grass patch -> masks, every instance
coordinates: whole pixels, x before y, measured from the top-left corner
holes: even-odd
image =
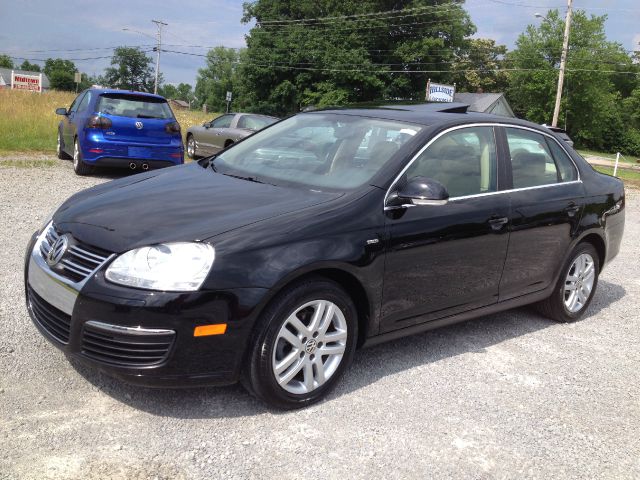
[[[633,185],[635,187],[640,187],[640,172],[638,171],[627,169],[623,169],[619,168],[616,177],[622,179],[625,184]],[[593,166],[594,169],[598,171],[609,175],[613,175],[613,168],[609,167],[601,166]]]
[[[69,107],[76,95],[75,93],[51,91],[42,94],[6,89],[0,89],[0,143],[0,149],[3,153],[12,152],[35,151],[49,153],[55,152],[57,127],[61,118],[53,113],[57,107]],[[183,136],[189,126],[201,124],[219,115],[215,113],[204,114],[200,111],[176,110],[175,115],[182,128]]]

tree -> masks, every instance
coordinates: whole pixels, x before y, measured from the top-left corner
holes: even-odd
[[[252,109],[268,113],[283,114],[294,111],[306,105],[339,105],[347,103],[395,99],[416,100],[423,99],[427,80],[450,81],[449,63],[465,45],[464,39],[475,32],[475,28],[460,2],[436,0],[330,0],[258,0],[244,5],[244,23],[255,19],[257,24],[247,35],[247,51],[242,55],[239,72],[240,102]]]
[[[187,102],[193,101],[194,97],[193,91],[191,85],[185,83],[181,83],[176,86],[171,84],[167,84],[163,85],[159,88],[158,93],[166,98],[186,101]]]
[[[238,66],[240,53],[236,49],[221,47],[216,47],[208,51],[206,58],[206,63],[205,67],[199,70],[196,82],[195,92],[199,105],[206,104],[209,110],[219,112],[226,110],[226,91],[234,91],[234,87],[237,82],[237,78],[236,74]]]
[[[584,11],[577,10],[574,14],[569,42],[569,49],[559,125],[566,125],[570,135],[578,145],[599,149],[614,149],[624,129],[619,105],[624,92],[618,91],[616,84],[628,90],[633,87],[625,84],[633,78],[622,78],[628,74],[619,72],[632,70],[631,60],[620,44],[607,41],[604,31],[605,16],[587,16]],[[508,98],[516,114],[539,123],[550,123],[554,107],[564,27],[564,21],[556,10],[551,10],[538,27],[529,25],[524,33],[520,35],[516,43],[516,49],[507,55],[509,67],[515,69],[509,76]]]
[[[114,88],[152,92],[154,89],[154,69],[152,59],[145,54],[142,50],[136,47],[119,47],[114,50],[114,54],[111,61],[112,66],[105,69],[104,77],[101,77],[99,81],[108,86]],[[158,82],[161,83],[161,77]]]
[[[503,45],[496,45],[493,39],[468,39],[464,48],[460,51],[451,67],[452,69],[451,79],[456,85],[456,90],[464,92],[475,92],[479,91],[490,92],[501,92],[506,90],[508,85],[508,77],[504,69],[504,57],[508,49]]]
[[[74,75],[76,71],[76,66],[72,61],[59,58],[48,58],[42,70],[49,79],[51,88],[57,90],[74,91],[75,89]]]
[[[0,67],[12,69],[14,68],[13,59],[9,56],[1,53],[0,58]]]
[[[40,72],[41,71],[41,67],[37,64],[31,63],[27,60],[24,60],[22,64],[20,65],[20,69],[26,71]]]

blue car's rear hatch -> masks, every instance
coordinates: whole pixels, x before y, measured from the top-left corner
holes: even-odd
[[[162,145],[169,144],[176,133],[167,128],[167,124],[172,124],[176,121],[168,104],[163,98],[125,93],[108,93],[100,96],[96,108],[97,112],[100,116],[108,118],[111,122],[111,127],[102,132],[105,141]]]

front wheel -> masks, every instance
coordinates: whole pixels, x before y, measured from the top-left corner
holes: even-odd
[[[197,155],[197,150],[196,143],[194,138],[191,134],[187,139],[187,155],[192,159],[196,159]]]
[[[87,164],[83,161],[82,156],[79,145],[77,137],[74,141],[74,147],[73,162],[74,172],[78,175],[82,176],[91,174],[93,170],[92,166]]]
[[[594,247],[589,243],[581,243],[575,248],[564,267],[552,295],[545,300],[537,304],[538,310],[548,318],[561,322],[570,322],[579,319],[587,309],[592,299],[596,289],[600,270],[599,257]]]
[[[245,387],[266,403],[277,408],[290,409],[305,407],[320,400],[333,388],[352,360],[357,338],[357,315],[355,307],[347,293],[338,285],[332,281],[318,278],[305,281],[292,287],[282,294],[265,310],[258,323],[259,332],[252,347],[247,368],[243,380]]]

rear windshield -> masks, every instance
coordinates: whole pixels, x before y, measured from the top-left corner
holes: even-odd
[[[104,94],[100,96],[97,106],[97,111],[101,113],[118,116],[137,118],[173,119],[173,115],[171,110],[165,99],[127,94]]]

